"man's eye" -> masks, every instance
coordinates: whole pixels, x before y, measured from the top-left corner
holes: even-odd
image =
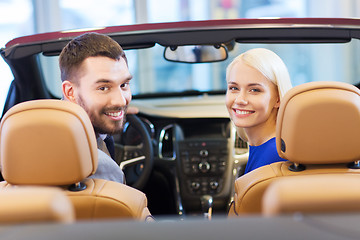
[[[121,83],[121,88],[127,88],[129,85],[129,83],[127,82],[122,84]]]
[[[109,88],[110,87],[102,86],[104,87],[99,87],[99,90],[103,91],[107,91]]]

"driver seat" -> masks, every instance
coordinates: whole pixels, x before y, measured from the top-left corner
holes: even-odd
[[[279,156],[289,161],[283,162],[278,162],[258,168],[238,178],[235,182],[235,190],[234,199],[230,207],[229,216],[234,217],[246,214],[262,214],[262,203],[264,192],[273,181],[284,177],[338,174],[338,175],[351,174],[360,176],[360,90],[351,84],[339,82],[330,82],[324,81],[307,83],[296,86],[287,92],[281,102],[277,118],[276,135],[276,143]]]
[[[1,170],[5,181],[0,183],[0,191],[5,191],[11,187],[32,186],[52,186],[63,191],[68,196],[74,207],[76,219],[89,219],[128,218],[140,220],[151,220],[152,217],[147,207],[147,198],[143,193],[129,186],[107,180],[86,178],[95,173],[97,168],[98,154],[95,134],[87,113],[78,105],[70,102],[58,100],[34,100],[15,105],[3,117],[0,127],[0,144]]]

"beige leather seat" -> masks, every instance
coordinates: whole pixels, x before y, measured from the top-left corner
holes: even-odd
[[[11,187],[11,188],[0,191],[0,223],[3,224],[28,223],[41,222],[51,222],[70,223],[74,221],[75,215],[73,206],[71,202],[64,192],[59,189],[47,187],[19,187],[15,188]]]
[[[96,171],[97,165],[97,148],[94,130],[86,112],[79,106],[69,102],[57,100],[35,100],[16,105],[5,114],[1,122],[0,131],[0,145],[1,169],[5,182],[0,182],[0,191],[11,186],[27,185],[44,186],[54,186],[62,190],[68,195],[74,206],[77,219],[120,218],[129,218],[141,220],[146,220],[151,218],[147,205],[147,198],[143,193],[126,185],[101,179],[94,179],[86,178]]]
[[[360,211],[360,188],[358,187],[360,180],[360,174],[317,174],[315,175],[305,175],[280,178],[272,182],[266,190],[262,202],[262,214],[266,216],[273,216],[282,214],[307,213],[352,213]]]
[[[261,167],[237,179],[235,183],[235,192],[234,199],[229,211],[229,216],[235,216],[262,212],[262,200],[264,192],[271,182],[279,178],[286,176],[325,174],[360,174],[359,164],[360,156],[360,90],[349,84],[337,82],[313,82],[294,87],[283,98],[278,114],[276,130],[276,140],[279,156],[286,159],[290,162],[280,162]]]

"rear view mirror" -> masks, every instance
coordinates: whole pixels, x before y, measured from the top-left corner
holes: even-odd
[[[214,62],[226,60],[228,56],[227,48],[223,45],[189,45],[185,46],[179,46],[165,47],[164,58],[169,61],[179,62],[192,63],[197,63]]]

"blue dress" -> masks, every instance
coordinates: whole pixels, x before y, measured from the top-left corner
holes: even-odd
[[[248,161],[245,170],[245,174],[257,168],[273,163],[283,161],[287,161],[279,156],[276,149],[276,142],[275,138],[271,138],[271,139],[261,145],[257,146],[250,146],[249,155]]]

